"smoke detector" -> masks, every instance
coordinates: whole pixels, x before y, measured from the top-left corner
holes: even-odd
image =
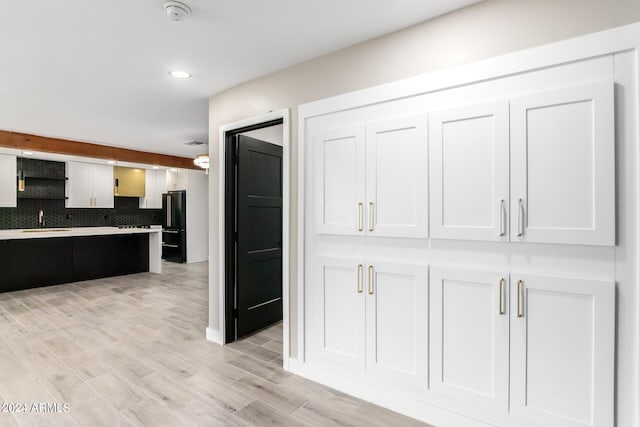
[[[175,1],[165,1],[163,4],[163,8],[168,17],[172,20],[176,22],[181,22],[191,14],[191,9],[185,4],[181,2]]]

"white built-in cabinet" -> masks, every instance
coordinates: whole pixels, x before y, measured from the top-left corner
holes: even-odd
[[[140,197],[139,207],[142,209],[162,209],[162,194],[167,192],[167,174],[165,170],[145,170],[145,197]]]
[[[507,415],[518,420],[514,423],[522,426],[535,425],[559,427],[613,426],[614,324],[614,283],[602,281],[526,275],[503,271],[497,272],[430,267],[430,389],[434,392],[433,400],[448,408],[474,416],[495,421]]]
[[[428,196],[427,153],[427,126],[426,113],[378,121],[319,133],[313,140],[314,158],[316,210],[317,232],[328,234],[383,236],[392,237],[427,237]]]
[[[66,165],[68,179],[67,184],[67,193],[66,208],[114,208],[114,196],[113,167],[108,165],[104,165],[80,162],[73,162],[69,161]]]
[[[310,327],[312,331],[307,356],[309,361],[328,366],[337,371],[348,373],[357,372],[375,383],[393,384],[396,389],[416,392],[425,391],[427,386],[427,318],[428,296],[428,267],[419,265],[342,258],[318,257],[313,272],[311,293],[307,298],[315,303],[310,304]]]
[[[604,57],[431,93],[392,97],[383,102],[361,105],[355,97],[351,109],[336,101],[333,112],[312,104],[301,122],[306,140],[304,166],[304,298],[303,369],[309,364],[311,378],[324,378],[323,371],[340,374],[333,386],[348,385],[366,397],[375,385],[378,399],[414,414],[442,409],[444,414],[422,417],[439,425],[467,425],[460,416],[501,427],[614,427],[616,283],[620,261],[616,260],[616,130],[612,57]]]
[[[545,91],[511,99],[511,241],[604,245],[615,245],[615,171],[614,88],[611,80]]]
[[[501,241],[508,240],[509,160],[509,105],[507,101],[495,101],[429,113],[430,185],[431,208],[430,213],[430,238]]]
[[[0,207],[17,207],[17,158],[13,155],[0,154]]]
[[[605,81],[544,91],[502,101],[489,102],[429,113],[430,181],[430,238],[574,244],[615,245],[615,184],[613,83]]]

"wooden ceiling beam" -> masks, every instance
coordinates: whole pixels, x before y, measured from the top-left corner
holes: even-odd
[[[108,146],[96,144],[41,136],[0,130],[0,146],[23,150],[28,150],[93,158],[170,167],[201,170],[193,164],[193,158],[188,158]]]

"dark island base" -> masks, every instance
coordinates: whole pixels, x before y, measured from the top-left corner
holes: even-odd
[[[0,292],[13,291],[46,286],[123,275],[149,271],[149,234],[126,234],[94,236],[25,239],[7,240],[0,241]]]

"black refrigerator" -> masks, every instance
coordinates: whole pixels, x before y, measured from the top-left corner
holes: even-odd
[[[186,191],[171,191],[162,195],[163,219],[162,244],[162,258],[168,261],[183,263],[187,261],[186,250]]]

